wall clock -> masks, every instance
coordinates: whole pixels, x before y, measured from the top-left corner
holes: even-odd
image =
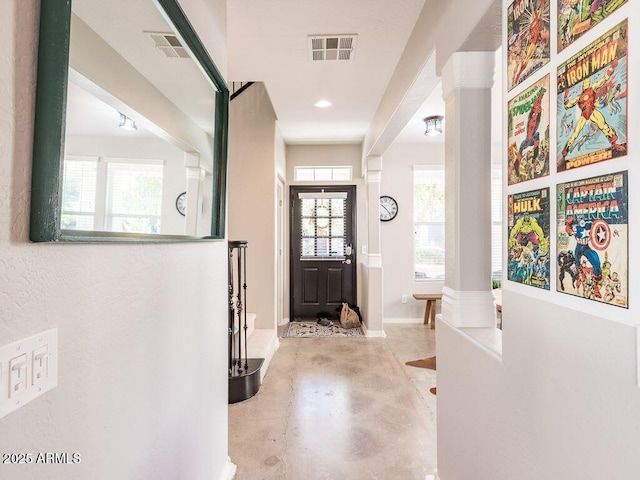
[[[186,215],[187,197],[187,193],[183,191],[176,199],[176,208],[180,214],[184,216]]]
[[[381,196],[379,205],[380,215],[380,220],[385,222],[393,220],[396,216],[398,212],[398,205],[395,199],[389,196]]]

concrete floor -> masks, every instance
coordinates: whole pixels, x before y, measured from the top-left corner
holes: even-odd
[[[436,468],[436,397],[428,391],[435,385],[435,371],[407,366],[403,362],[435,355],[435,332],[426,326],[415,324],[385,325],[386,338],[282,338],[259,393],[249,400],[229,406],[229,453],[232,461],[238,466],[236,480],[357,480],[364,479],[422,480]]]

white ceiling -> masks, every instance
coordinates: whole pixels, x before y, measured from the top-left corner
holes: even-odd
[[[422,8],[425,0],[328,0],[321,2],[313,0],[235,0],[228,3],[229,81],[261,81],[265,83],[279,121],[279,127],[287,143],[361,142],[364,137]],[[308,48],[308,35],[357,34],[357,44],[352,61],[312,62]],[[314,103],[323,99],[331,101],[333,106],[326,109],[314,108]]]

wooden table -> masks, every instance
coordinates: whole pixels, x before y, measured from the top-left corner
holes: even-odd
[[[413,294],[413,297],[417,300],[425,300],[426,304],[424,316],[424,324],[430,323],[430,328],[433,329],[435,328],[436,302],[442,298],[442,293],[432,293],[430,294]]]

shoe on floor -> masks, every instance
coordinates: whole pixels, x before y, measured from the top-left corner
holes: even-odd
[[[322,326],[329,326],[331,325],[331,321],[326,318],[323,317],[318,319],[317,323]]]

